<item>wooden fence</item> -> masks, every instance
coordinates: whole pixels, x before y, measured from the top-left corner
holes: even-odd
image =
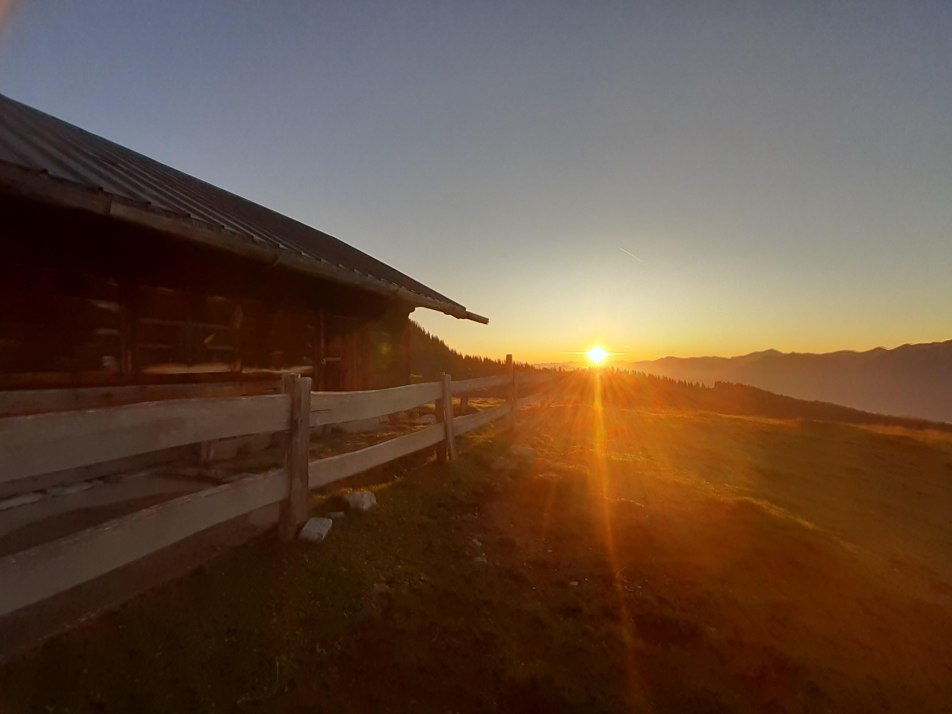
[[[290,540],[308,516],[308,491],[427,448],[438,446],[442,458],[452,460],[456,454],[455,437],[507,416],[512,420],[518,407],[517,382],[510,356],[508,374],[454,382],[446,374],[441,381],[366,392],[310,392],[311,379],[285,374],[281,393],[250,396],[175,399],[89,409],[0,418],[0,484],[43,475],[48,485],[55,483],[56,474],[95,463],[195,443],[266,432],[287,432],[285,466],[183,496],[0,558],[0,616],[14,612],[134,562],[211,527],[280,502],[279,533]],[[384,416],[436,401],[438,424],[356,451],[314,460],[308,458],[311,428]],[[454,416],[452,397],[504,387],[507,399],[503,405],[461,416]],[[541,375],[527,375],[518,381],[523,387],[539,381]]]

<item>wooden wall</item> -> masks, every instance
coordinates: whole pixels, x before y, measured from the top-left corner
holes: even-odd
[[[198,381],[273,376],[273,372],[291,370],[313,376],[315,389],[327,390],[377,388],[406,383],[410,367],[404,347],[409,306],[329,282],[314,279],[111,220],[0,197],[0,388],[142,383],[161,381]]]

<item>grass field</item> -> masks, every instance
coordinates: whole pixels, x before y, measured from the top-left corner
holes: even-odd
[[[400,711],[952,712],[952,434],[675,411],[558,404],[522,413],[516,441],[534,447],[535,458],[508,457],[509,436],[492,428],[474,438],[459,461],[449,465],[429,464],[376,488],[380,507],[365,514],[348,514],[320,547],[281,544],[269,536],[232,551],[196,573],[76,630],[0,669],[0,710],[5,712],[152,711]],[[336,495],[315,496],[314,512],[338,510]]]

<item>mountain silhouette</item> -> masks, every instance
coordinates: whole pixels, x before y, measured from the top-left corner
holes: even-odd
[[[843,351],[822,354],[784,353],[772,349],[735,357],[705,357],[689,358],[667,357],[652,361],[616,362],[616,367],[708,385],[723,382],[746,384],[776,393],[801,399],[830,402],[870,412],[938,421],[952,422],[952,340],[941,342],[903,345],[893,349],[878,348],[863,352]]]

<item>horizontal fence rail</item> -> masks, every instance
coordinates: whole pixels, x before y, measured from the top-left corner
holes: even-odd
[[[356,451],[325,458],[310,461],[308,469],[309,473],[309,487],[313,489],[348,477],[435,445],[444,440],[444,425],[436,424],[424,429]]]
[[[191,384],[165,384],[98,387],[82,387],[59,389],[31,389],[0,392],[0,416],[19,414],[91,409],[116,406],[125,404],[177,399],[218,398],[266,394],[280,392],[280,381],[271,380],[251,380],[243,382],[214,382]]]
[[[286,471],[279,469],[172,500],[0,559],[0,616],[64,591],[131,563],[210,527],[282,500],[287,496],[288,484]]]
[[[517,407],[538,399],[541,393],[518,399],[518,388],[541,384],[540,375],[522,375],[517,379],[509,358],[507,375],[454,381],[446,374],[441,381],[370,391],[338,393],[310,391],[311,379],[289,373],[279,385],[253,385],[253,389],[284,392],[266,395],[179,399],[0,418],[0,483],[191,444],[260,433],[287,432],[285,466],[171,500],[31,548],[0,558],[0,615],[11,613],[136,561],[206,529],[280,502],[279,532],[283,538],[292,538],[307,516],[308,491],[335,482],[434,446],[446,461],[455,458],[455,437],[508,417],[511,427]],[[318,459],[308,457],[311,428],[380,417],[436,402],[438,423],[356,451]],[[464,407],[470,393],[505,387],[505,404],[454,417],[453,396],[459,396]],[[103,400],[156,396],[159,390],[131,388],[117,397],[112,391],[75,397],[62,390],[45,400],[56,409],[74,398],[85,405]],[[164,385],[165,394],[181,397],[211,392]],[[30,410],[26,400],[0,395],[0,404]],[[221,385],[222,393],[239,393],[246,385]]]
[[[423,383],[371,391],[341,392],[314,392],[311,396],[311,416],[310,423],[311,427],[373,418],[407,410],[435,400],[441,397],[442,393],[440,383]]]
[[[457,417],[453,420],[453,426],[455,434],[460,435],[476,429],[503,418],[509,414],[511,410],[511,405],[506,404],[497,407],[480,411],[469,415]]]
[[[198,442],[264,432],[277,432],[288,428],[290,399],[285,395],[212,399],[174,400],[163,402],[151,402],[101,409],[0,418],[0,481],[7,481]]]

